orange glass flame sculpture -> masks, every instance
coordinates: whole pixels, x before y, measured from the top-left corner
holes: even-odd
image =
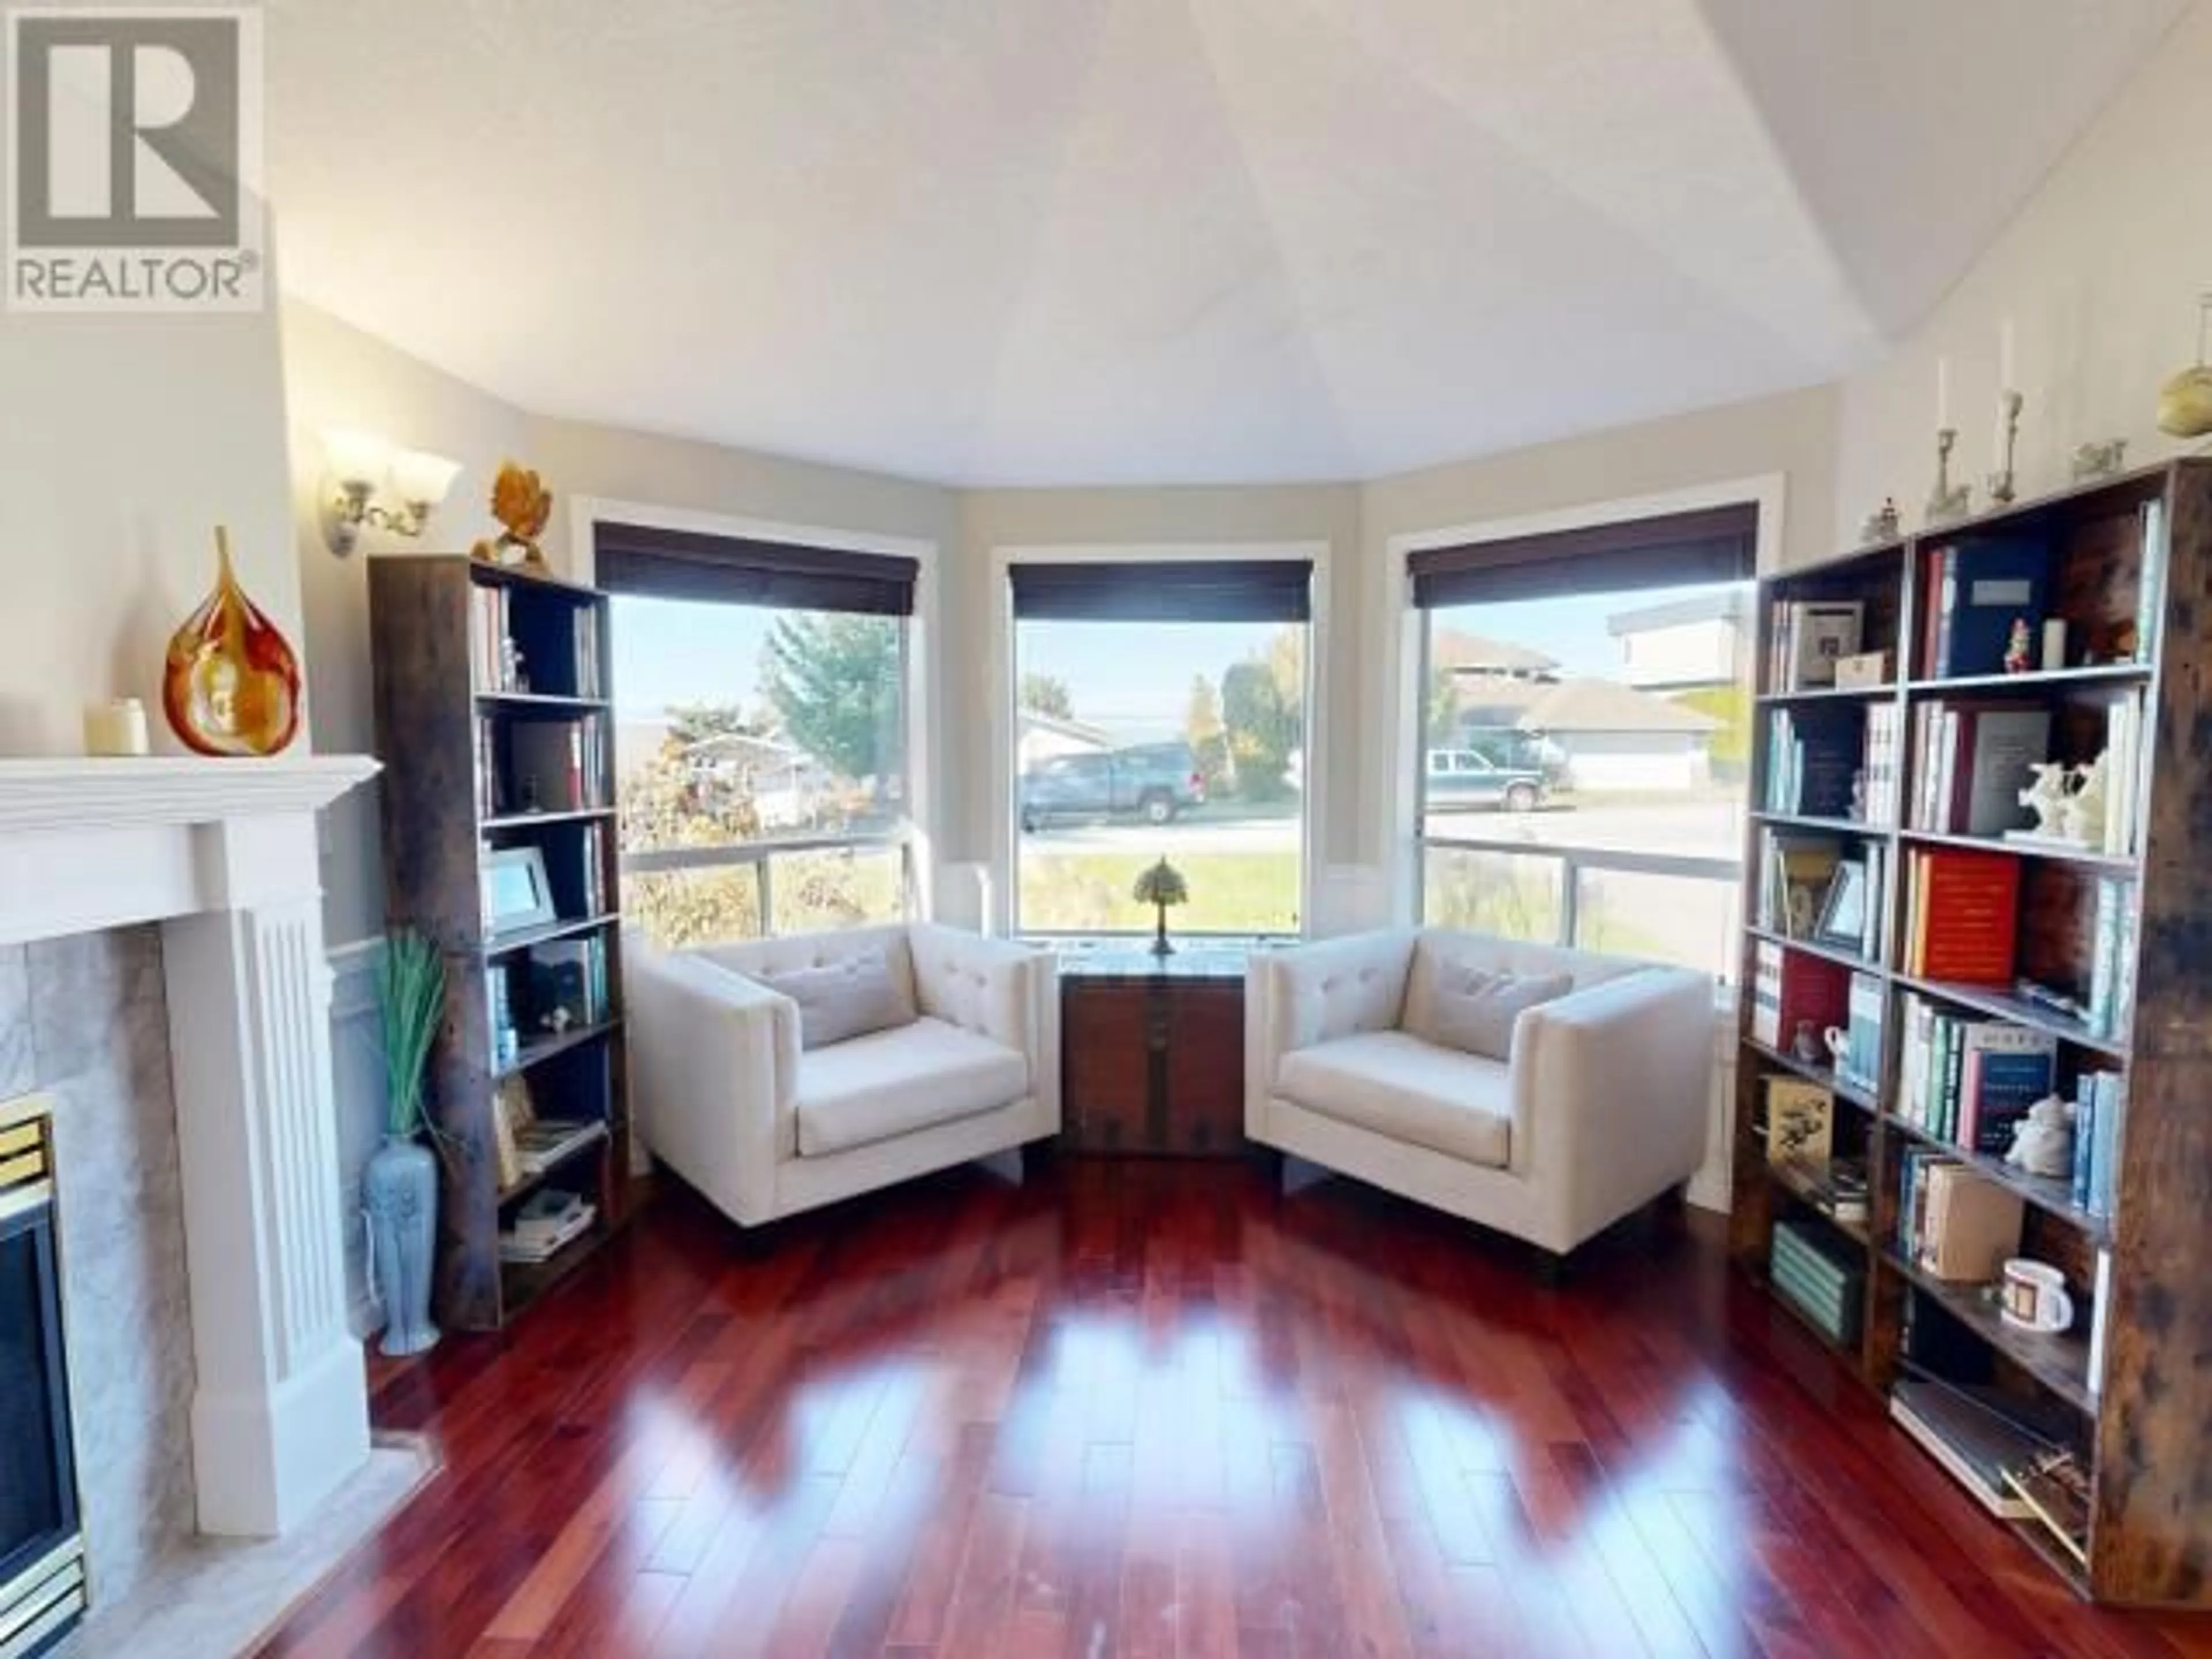
[[[279,753],[295,739],[299,726],[301,678],[298,659],[280,632],[243,592],[233,572],[227,526],[215,530],[218,568],[216,587],[170,641],[167,652],[162,699],[166,717],[182,742],[198,753],[217,757],[265,757]]]

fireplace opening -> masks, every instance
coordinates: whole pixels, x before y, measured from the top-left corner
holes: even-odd
[[[79,1522],[55,1237],[50,1104],[43,1096],[0,1104],[0,1423],[8,1426],[0,1436],[0,1655],[27,1659],[50,1648],[81,1619],[86,1601],[82,1539]]]

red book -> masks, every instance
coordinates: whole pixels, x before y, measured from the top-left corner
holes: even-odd
[[[1950,849],[1929,849],[1918,854],[1917,957],[1920,974],[1929,979],[2007,988],[2014,981],[2021,860],[2008,854]]]

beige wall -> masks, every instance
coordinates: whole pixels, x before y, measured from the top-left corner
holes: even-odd
[[[1909,526],[1917,522],[1933,477],[1936,358],[1950,358],[1953,422],[1961,431],[1957,453],[1981,507],[1994,456],[2000,324],[2014,321],[2018,388],[2026,395],[2018,465],[2024,495],[2063,485],[2070,449],[2083,440],[2126,436],[2130,463],[2152,461],[2190,447],[2155,431],[2156,388],[2195,356],[2197,294],[2212,288],[2212,146],[2206,139],[2207,89],[2212,87],[2212,4],[2200,0],[1924,324],[1883,364],[1846,382],[1842,393],[1834,535],[1840,542],[1886,494],[1897,496]]]
[[[305,619],[306,653],[320,748],[374,752],[373,682],[369,665],[367,570],[371,557],[461,550],[487,526],[490,482],[504,458],[523,453],[525,420],[520,410],[301,301],[287,300],[281,311],[284,370],[289,409],[293,530]],[[446,502],[419,543],[366,529],[353,554],[341,559],[325,543],[316,509],[323,465],[320,432],[331,428],[364,428],[404,447],[430,451],[463,463]],[[335,949],[381,933],[385,912],[376,794],[372,789],[354,792],[331,809],[325,832],[325,929]]]
[[[159,709],[165,643],[214,584],[213,526],[228,525],[240,581],[297,648],[301,642],[298,565],[285,513],[283,385],[275,313],[181,317],[0,314],[0,577],[5,580],[8,646],[0,654],[0,754],[63,755],[81,751],[82,706],[125,694],[145,702],[157,750],[179,751]]]

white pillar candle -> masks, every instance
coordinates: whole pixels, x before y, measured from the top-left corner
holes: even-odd
[[[149,752],[149,728],[143,704],[136,698],[126,698],[86,708],[83,717],[84,752],[92,757],[143,757]]]

